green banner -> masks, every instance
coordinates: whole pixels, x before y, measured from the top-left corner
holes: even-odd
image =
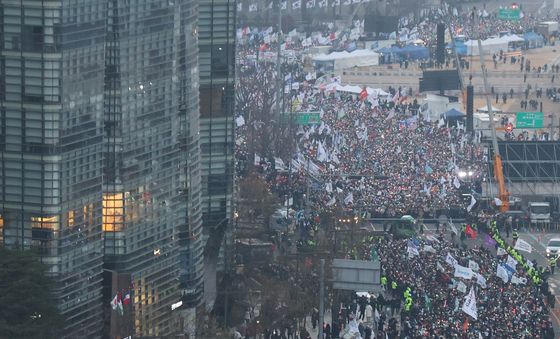
[[[283,119],[289,120],[290,118],[290,114],[292,114],[292,118],[294,122],[298,125],[312,125],[317,124],[318,126],[321,122],[320,116],[320,112],[297,112],[289,113],[287,112],[281,115],[285,118]]]
[[[544,122],[544,112],[516,112],[516,128],[543,128]]]
[[[505,20],[519,20],[520,18],[520,9],[518,8],[503,8],[498,10],[498,19]]]

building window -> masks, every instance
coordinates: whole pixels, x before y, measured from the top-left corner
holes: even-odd
[[[103,200],[102,217],[103,231],[108,232],[119,232],[123,230],[124,215],[123,200],[123,193],[115,193],[113,194],[103,194]]]

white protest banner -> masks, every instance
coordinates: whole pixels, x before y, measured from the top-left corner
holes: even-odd
[[[474,292],[474,288],[471,287],[469,294],[468,294],[462,307],[462,311],[474,318],[476,321],[478,317],[476,302],[476,297]]]
[[[500,264],[497,268],[497,277],[500,278],[506,283],[509,281],[509,275],[507,269]]]
[[[474,271],[478,271],[479,270],[479,266],[475,261],[471,260],[469,260],[468,267]]]
[[[454,276],[457,277],[466,279],[470,279],[473,277],[474,273],[470,268],[459,265],[455,265],[454,267],[455,269]]]
[[[517,239],[514,249],[515,249],[529,253],[533,252],[532,251],[532,246],[527,242],[521,239]]]
[[[506,255],[507,253],[503,248],[499,247],[497,250],[497,256],[499,256]]]
[[[486,283],[486,279],[479,273],[478,275],[477,273],[477,282],[482,288],[486,288],[487,287]]]
[[[520,284],[525,285],[527,283],[527,279],[523,277],[521,277],[521,278],[516,275],[513,275],[511,280],[512,284]]]
[[[516,260],[512,257],[509,254],[507,260],[506,265],[508,265],[514,272],[516,269],[516,265],[518,264]]]
[[[461,281],[459,281],[457,285],[457,289],[459,292],[466,293],[467,290],[467,286]]]

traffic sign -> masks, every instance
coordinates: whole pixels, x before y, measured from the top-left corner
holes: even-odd
[[[543,128],[544,122],[544,112],[516,112],[516,128]]]
[[[498,12],[498,19],[505,20],[519,20],[521,15],[519,14],[521,13],[519,8],[500,8]]]
[[[321,123],[320,112],[297,112],[289,113],[287,112],[283,114],[284,119],[290,119],[290,115],[293,115],[292,120],[298,125],[318,125]]]

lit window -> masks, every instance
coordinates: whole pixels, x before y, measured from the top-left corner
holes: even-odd
[[[59,229],[59,220],[58,216],[49,216],[47,217],[31,217],[32,226],[33,228],[48,229],[58,231]]]
[[[108,232],[118,232],[122,231],[124,219],[123,214],[124,210],[123,203],[123,193],[117,193],[113,194],[104,194],[103,197],[102,221],[103,225],[103,231]]]

